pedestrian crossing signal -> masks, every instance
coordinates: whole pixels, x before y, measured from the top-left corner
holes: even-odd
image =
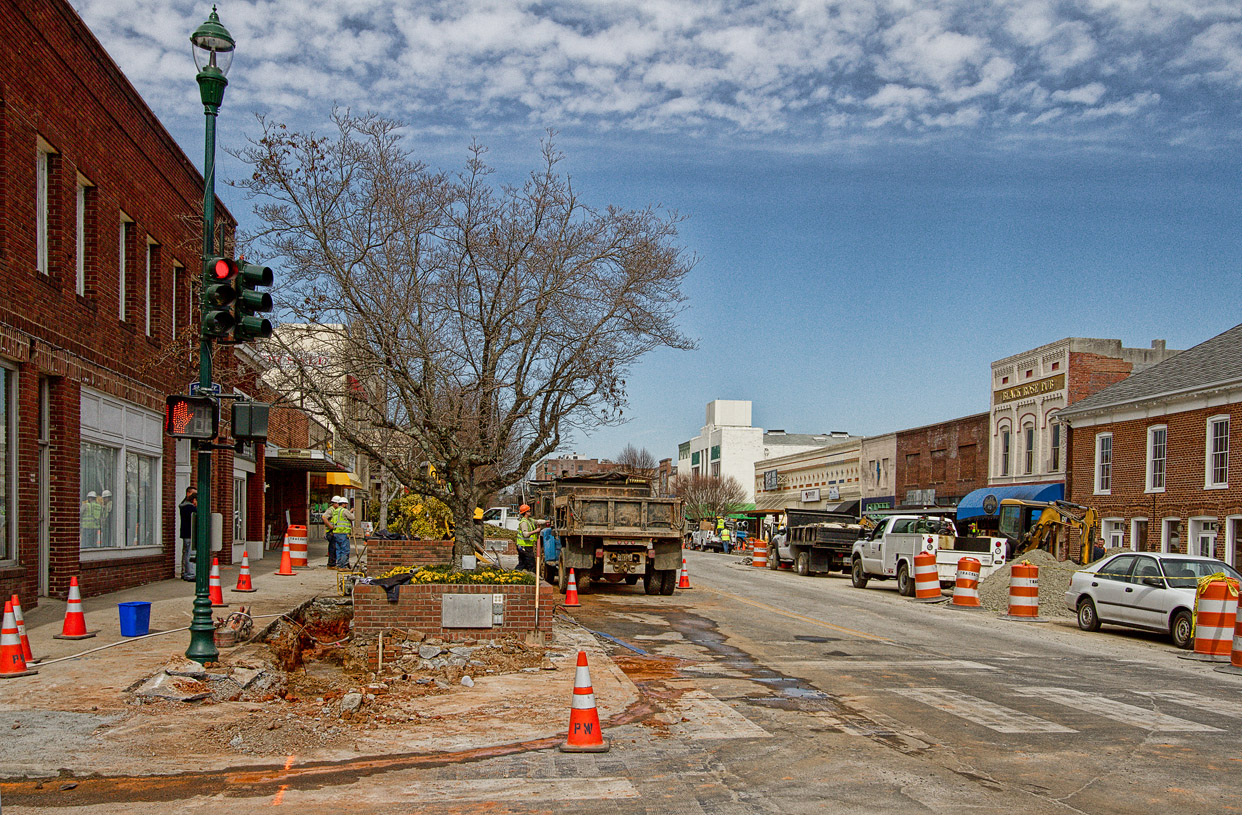
[[[212,440],[218,435],[219,419],[219,410],[217,401],[209,396],[169,395],[166,399],[165,422],[165,431],[167,435],[179,439]]]

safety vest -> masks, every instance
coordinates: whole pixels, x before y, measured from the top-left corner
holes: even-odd
[[[332,522],[332,532],[339,534],[349,534],[351,531],[351,524],[349,520],[346,516],[344,510],[338,507],[334,507],[331,511],[330,515]]]
[[[726,528],[722,527],[720,531],[720,537],[722,541],[730,541],[730,531]]]
[[[524,517],[519,520],[517,545],[523,547],[532,547],[534,542],[533,539],[535,535],[537,526],[534,520],[528,517]]]
[[[83,507],[81,519],[81,527],[85,529],[101,529],[104,513],[104,507],[93,500]]]

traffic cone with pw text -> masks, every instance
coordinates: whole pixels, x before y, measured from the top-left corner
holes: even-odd
[[[0,625],[0,679],[33,675],[39,673],[27,667],[12,607],[12,601],[5,601],[3,621]]]
[[[223,598],[218,558],[213,558],[211,570],[209,577],[209,595],[212,607],[228,607]]]
[[[52,636],[56,639],[66,639],[71,640],[91,638],[96,636],[96,632],[88,632],[82,607],[80,591],[77,576],[72,576],[67,601],[66,613],[61,633]]]
[[[610,746],[608,740],[603,739],[585,652],[579,650],[577,663],[569,729],[566,741],[559,745],[559,749],[564,752],[607,752]]]
[[[291,554],[288,536],[285,537],[281,558],[280,567],[274,574],[278,576],[292,576],[296,574],[292,569],[292,565]]]
[[[11,598],[15,620],[18,629],[19,639],[23,649],[23,653],[26,663],[32,663],[40,661],[35,659],[32,651],[24,622],[24,618],[18,594],[13,594]]]
[[[578,607],[580,606],[574,569],[570,567],[569,572],[567,586],[564,601],[562,605],[566,607]]]
[[[685,590],[691,588],[688,576],[688,570],[686,560],[683,556],[679,582],[677,588]]]
[[[231,590],[235,592],[255,592],[252,583],[248,560],[248,552],[244,547],[243,552],[243,557],[236,587]]]

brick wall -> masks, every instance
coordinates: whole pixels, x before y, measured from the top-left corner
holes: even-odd
[[[498,639],[508,636],[550,636],[557,593],[551,585],[464,585],[425,584],[400,586],[398,603],[390,603],[382,586],[360,585],[354,588],[354,634],[364,637],[395,629],[412,630],[449,640],[480,639]],[[442,599],[445,594],[505,594],[504,623],[499,626],[478,629],[442,628]],[[370,668],[375,669],[377,661],[377,647],[372,644],[369,654]],[[536,627],[535,596],[536,587],[539,591],[538,623]]]
[[[411,567],[444,564],[452,562],[453,541],[423,541],[371,539],[367,545],[367,572],[370,577],[383,574],[395,567]]]
[[[896,436],[895,499],[898,505],[903,504],[908,490],[936,489],[937,500],[960,498],[975,489],[986,486],[988,477],[989,437],[988,426],[989,414],[982,413],[929,426],[898,432]]]
[[[1148,551],[1161,550],[1161,523],[1163,518],[1177,518],[1178,545],[1175,550],[1186,553],[1189,535],[1189,519],[1197,516],[1214,518],[1220,523],[1216,539],[1216,557],[1225,558],[1226,517],[1242,513],[1242,405],[1236,404],[1087,427],[1075,427],[1070,430],[1068,498],[1075,502],[1093,507],[1104,518],[1124,519],[1125,546],[1131,546],[1132,519],[1148,518]],[[1207,418],[1220,415],[1230,415],[1229,485],[1228,489],[1204,489]],[[1166,491],[1146,493],[1148,428],[1157,425],[1167,426]],[[1112,489],[1105,495],[1095,493],[1095,464],[1096,436],[1102,433],[1113,433]]]
[[[1069,367],[1066,385],[1067,395],[1067,404],[1071,405],[1112,385],[1123,380],[1130,375],[1133,367],[1131,363],[1122,359],[1089,353],[1070,351],[1069,356]]]

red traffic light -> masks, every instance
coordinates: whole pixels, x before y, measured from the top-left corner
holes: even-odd
[[[229,280],[238,274],[239,270],[238,264],[234,260],[226,258],[214,258],[210,263],[209,274],[214,280],[221,281]]]
[[[206,440],[214,439],[218,435],[219,419],[219,409],[217,401],[209,396],[170,395],[166,398],[165,427],[166,434],[175,438]]]

